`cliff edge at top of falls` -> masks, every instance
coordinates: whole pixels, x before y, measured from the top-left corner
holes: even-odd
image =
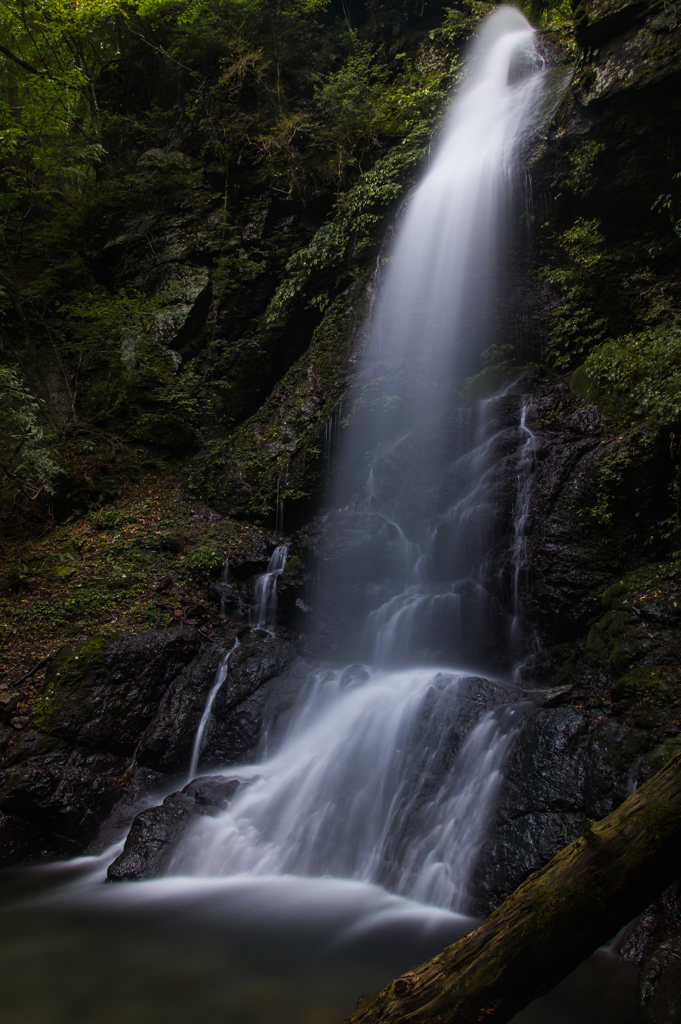
[[[91,189],[76,197],[46,188],[39,201],[18,191],[6,234],[13,264],[2,265],[2,385],[8,396],[7,434],[23,430],[29,440],[2,486],[2,624],[0,846],[5,863],[68,856],[118,836],[150,794],[177,789],[217,663],[245,628],[253,577],[267,568],[283,499],[285,530],[296,533],[280,588],[281,636],[241,635],[237,683],[219,710],[225,729],[213,757],[236,762],[254,747],[274,675],[294,687],[298,653],[307,654],[311,579],[322,544],[323,524],[310,520],[349,410],[343,406],[391,222],[418,173],[480,4],[448,10],[369,5],[353,33],[323,20],[277,14],[280,36],[247,19],[238,51],[229,27],[217,26],[212,39],[153,18],[122,37],[119,54],[95,73],[104,154]],[[681,31],[675,9],[662,3],[595,1],[576,5],[574,37],[564,11],[552,7],[542,39],[547,59],[575,69],[550,123],[523,155],[526,186],[516,197],[528,230],[509,239],[512,260],[498,311],[498,335],[479,374],[453,389],[455,401],[484,397],[516,380],[513,409],[525,395],[528,426],[537,437],[521,594],[524,617],[540,641],[518,685],[538,703],[508,764],[497,818],[478,871],[476,898],[482,913],[680,748],[681,712],[679,481],[681,422],[675,381],[680,359],[681,205]],[[622,955],[642,964],[640,987],[649,1022],[668,1022],[680,1013],[674,981],[680,930],[678,892],[670,889],[621,940]],[[508,508],[517,485],[509,475],[499,489]],[[28,166],[34,184],[51,170]]]

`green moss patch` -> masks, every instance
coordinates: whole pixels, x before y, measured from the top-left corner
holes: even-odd
[[[49,733],[52,727],[52,716],[60,710],[66,697],[79,689],[85,676],[96,664],[103,650],[115,634],[109,632],[91,638],[77,647],[62,649],[53,660],[46,678],[46,688],[33,706],[32,719],[33,727],[40,731]]]
[[[654,706],[665,706],[677,696],[681,694],[681,669],[666,667],[642,667],[631,671],[617,681],[611,692],[611,696],[614,701],[628,700],[633,701],[644,700]]]

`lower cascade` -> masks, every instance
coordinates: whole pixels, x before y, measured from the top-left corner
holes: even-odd
[[[447,670],[415,669],[392,671],[355,667],[311,673],[282,738],[267,737],[273,752],[260,763],[238,770],[241,786],[225,812],[205,819],[180,846],[168,870],[211,877],[240,873],[346,878],[381,884],[389,890],[446,909],[466,911],[467,887],[500,782],[500,771],[515,732],[519,711],[513,707],[493,708],[505,695],[503,689]]]

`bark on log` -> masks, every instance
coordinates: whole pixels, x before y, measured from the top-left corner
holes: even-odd
[[[663,890],[681,874],[681,754],[677,755],[608,817],[591,825],[581,838],[557,854],[545,867],[534,873],[479,927],[430,961],[402,975],[374,998],[361,1000],[345,1024],[391,1024],[398,1021],[413,1024],[504,1024],[536,997],[545,994],[648,905]]]

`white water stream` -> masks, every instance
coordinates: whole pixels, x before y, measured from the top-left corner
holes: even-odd
[[[249,617],[251,625],[256,628],[266,628],[275,624],[277,609],[277,582],[286,565],[288,553],[288,544],[281,544],[276,547],[270,558],[266,572],[256,578],[254,588],[254,601]]]
[[[286,726],[266,738],[258,764],[238,768],[238,776],[252,783],[240,789],[225,812],[201,820],[177,850],[169,873],[208,877],[247,876],[352,879],[452,912],[468,910],[471,879],[495,805],[504,763],[522,715],[510,689],[478,679],[462,670],[414,667],[413,627],[417,621],[443,619],[454,634],[462,629],[456,580],[471,573],[471,532],[492,500],[490,489],[496,463],[490,456],[498,435],[491,403],[480,403],[471,447],[447,472],[467,482],[455,503],[434,516],[431,509],[411,531],[393,514],[387,534],[394,569],[392,584],[365,620],[365,644],[372,665],[310,672]],[[519,12],[503,7],[488,20],[471,54],[469,76],[453,108],[431,167],[409,202],[378,295],[366,357],[367,367],[380,360],[396,381],[407,367],[410,383],[373,439],[362,436],[359,443],[395,456],[405,438],[413,438],[424,421],[446,409],[449,399],[440,384],[451,375],[458,351],[475,343],[493,294],[516,144],[530,118],[542,80],[532,30]],[[276,583],[286,564],[287,546],[280,545],[256,583],[251,625],[268,628],[276,621]],[[381,459],[371,464],[363,509],[370,514],[399,502],[400,485],[386,484]],[[463,566],[451,582],[432,582],[432,552],[445,524],[452,558]],[[215,696],[230,668],[226,660],[218,672],[195,740],[191,774],[195,773],[203,732]],[[422,433],[417,457],[426,464],[432,459]]]

